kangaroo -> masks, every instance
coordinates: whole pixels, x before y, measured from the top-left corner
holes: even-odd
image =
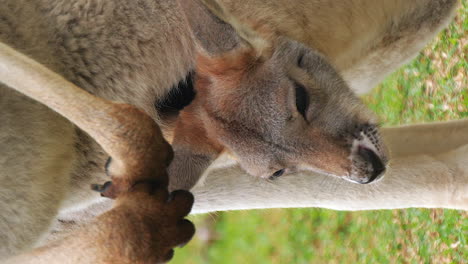
[[[199,88],[193,105],[186,109],[176,123],[173,144],[176,158],[169,169],[172,188],[190,188],[213,159],[223,150],[235,156],[248,173],[267,178],[298,170],[314,170],[362,183],[373,182],[383,174],[388,157],[376,129],[376,121],[352,92],[334,68],[323,55],[285,36],[275,19],[270,26],[245,23],[230,14],[229,9],[235,14],[235,6],[228,8],[209,2],[211,12],[197,1],[139,1],[131,4],[114,1],[44,1],[10,1],[0,9],[2,20],[0,35],[2,41],[43,64],[89,92],[100,97],[137,106],[163,126],[169,126],[158,115],[153,103],[164,97],[171,88],[196,68]],[[84,208],[100,198],[86,191],[90,183],[105,181],[106,175],[101,171],[107,157],[93,139],[45,107],[8,89],[2,88],[5,109],[10,131],[4,132],[9,138],[2,142],[2,149],[19,147],[6,153],[2,177],[15,183],[39,180],[33,194],[20,188],[13,190],[25,202],[23,207],[6,202],[1,203],[2,211],[16,213],[2,220],[11,237],[2,242],[2,255],[10,255],[33,246],[49,228],[58,211]],[[349,67],[338,67],[340,61],[335,56],[330,59],[346,80],[353,79],[353,84],[359,83],[360,63],[370,68],[380,64],[375,59],[380,52],[394,50],[404,40],[410,40],[407,54],[412,55],[448,21],[457,1],[421,1],[410,4],[400,2],[383,6],[389,17],[381,21],[389,30],[373,34],[374,53],[370,52],[361,61],[351,56]],[[401,63],[403,59],[398,56],[381,69],[385,75]],[[23,162],[16,166],[4,166],[9,157],[23,156]],[[201,131],[199,140],[187,138],[183,125],[190,126],[186,131]],[[201,113],[201,123],[186,123],[190,113]],[[302,149],[312,157],[294,159]],[[355,8],[362,8],[366,3],[356,1],[349,4]],[[362,89],[367,89],[377,78],[365,81]],[[423,39],[413,39],[414,33],[422,31]],[[269,13],[275,17],[275,8],[282,9],[273,4]],[[26,114],[18,116],[17,107],[26,110]],[[245,5],[245,9],[254,10],[257,4]],[[12,179],[4,175],[20,175],[21,179]],[[322,36],[317,42],[326,43],[328,39]],[[362,55],[368,43],[361,43]],[[368,16],[352,16],[358,21]],[[336,4],[345,10],[350,6]],[[44,164],[36,169],[31,164]],[[47,175],[47,179],[32,176]],[[414,25],[420,23],[424,30]],[[255,91],[250,98],[248,91]],[[43,203],[40,197],[48,197]],[[414,13],[420,16],[407,16]],[[20,229],[26,225],[28,230]]]
[[[131,104],[140,108],[155,120],[159,121],[154,105],[175,84],[196,66],[198,70],[217,61],[225,67],[215,72],[206,71],[202,74],[217,77],[221,93],[243,94],[254,86],[265,94],[275,94],[278,105],[288,106],[281,109],[270,109],[277,112],[282,121],[290,120],[288,126],[264,127],[253,134],[275,128],[277,135],[261,144],[272,145],[262,153],[262,145],[256,149],[264,160],[261,171],[254,171],[252,155],[241,158],[251,174],[262,176],[283,170],[278,166],[288,166],[291,170],[304,164],[314,169],[362,183],[371,182],[382,174],[387,159],[375,132],[375,120],[336,72],[323,57],[295,41],[286,38],[262,36],[261,32],[239,22],[216,2],[208,1],[209,10],[200,1],[141,1],[134,3],[83,0],[74,2],[64,1],[10,1],[0,10],[3,21],[1,39],[7,45],[3,49],[5,62],[15,56],[10,46],[37,61],[92,94],[109,100]],[[1,203],[3,212],[8,212],[1,223],[7,235],[2,236],[2,255],[7,256],[34,246],[39,237],[48,230],[59,209],[71,206],[82,206],[96,197],[83,198],[73,193],[85,182],[81,178],[91,176],[97,183],[104,175],[93,175],[93,170],[99,171],[106,154],[97,146],[98,142],[113,158],[108,164],[108,170],[114,175],[117,167],[126,172],[131,171],[123,161],[124,157],[110,148],[116,140],[109,133],[110,141],[99,131],[90,130],[89,116],[76,114],[73,101],[66,100],[72,95],[83,104],[90,104],[88,114],[97,113],[98,103],[75,90],[52,91],[32,89],[34,85],[25,80],[23,86],[8,68],[17,64],[5,65],[3,77],[5,84],[45,104],[63,115],[84,131],[80,131],[49,110],[9,90],[5,92],[5,108],[12,108],[20,102],[30,104],[38,119],[49,123],[24,127],[25,121],[8,119],[7,139],[1,142],[9,150],[2,160],[4,164],[15,156],[23,156],[23,168],[6,164],[2,176],[6,182],[5,187],[17,186],[2,196],[10,197]],[[175,147],[173,166],[169,170],[173,189],[190,189],[196,182],[203,171],[191,169],[198,163],[193,157],[200,157],[199,153],[188,153],[184,147]],[[293,133],[297,129],[305,128],[308,112],[312,113],[314,109],[308,109],[306,94],[311,85],[324,100],[313,103],[319,108],[340,104],[339,108],[326,110],[310,131]],[[237,156],[244,155],[245,141],[233,138],[236,142],[229,146]],[[245,104],[245,115],[232,121],[249,122],[249,108]],[[294,157],[301,151],[307,151],[308,158],[296,163]],[[95,122],[101,126],[120,128],[101,121],[97,116]],[[284,131],[291,138],[287,142],[281,142]],[[21,182],[30,182],[34,179],[31,192],[29,185],[22,187]],[[225,108],[220,118],[226,118],[231,110]],[[288,150],[272,157],[276,148]],[[22,136],[11,132],[11,128],[23,131]],[[10,203],[11,197],[21,197],[16,203]],[[302,107],[290,102],[303,100]],[[41,141],[41,137],[48,137],[48,142]],[[130,111],[126,108],[112,112]],[[55,133],[61,137],[45,136]],[[220,105],[229,103],[220,99]],[[30,145],[20,140],[32,141]],[[252,69],[243,72],[244,67]],[[46,178],[35,176],[45,174]],[[27,131],[35,131],[30,136]],[[113,177],[113,182],[121,178]],[[253,114],[262,115],[263,111]]]

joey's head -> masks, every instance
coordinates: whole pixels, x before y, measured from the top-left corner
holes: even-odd
[[[322,56],[298,43],[284,38],[275,39],[274,48],[270,56],[258,58],[247,51],[239,51],[236,58],[201,56],[198,61],[198,69],[199,79],[196,84],[199,94],[195,102],[204,101],[199,109],[204,118],[205,128],[209,137],[216,138],[219,143],[238,160],[242,167],[250,174],[266,178],[279,176],[284,173],[306,170],[318,171],[360,183],[369,183],[380,177],[385,169],[387,158],[385,149],[379,136],[375,118],[349,88],[339,75],[326,61]]]
[[[340,177],[361,184],[369,183],[379,178],[383,174],[388,160],[386,150],[379,135],[375,118],[350,89],[339,75],[323,56],[297,42],[285,37],[278,37],[261,27],[256,30],[241,24],[224,11],[220,6],[207,1],[210,8],[217,17],[210,13],[213,20],[224,27],[221,38],[205,36],[200,42],[202,48],[197,60],[197,72],[198,78],[196,85],[197,94],[191,109],[196,109],[196,115],[203,125],[206,137],[235,157],[243,168],[250,174],[265,178],[274,178],[292,172],[310,170]]]

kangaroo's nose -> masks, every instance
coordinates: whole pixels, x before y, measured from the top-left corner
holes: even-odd
[[[363,147],[359,147],[358,152],[359,155],[365,160],[370,163],[372,167],[372,171],[370,171],[369,177],[360,178],[359,183],[363,184],[367,184],[372,182],[382,177],[386,169],[384,164],[379,156],[373,151],[367,148]]]

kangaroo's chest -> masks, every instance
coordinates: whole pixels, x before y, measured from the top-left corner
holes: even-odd
[[[135,105],[141,108],[155,118],[154,102],[164,95],[193,69],[194,46],[192,37],[185,18],[176,1],[137,0],[133,1],[117,0],[113,1],[105,0],[40,0],[32,2],[25,0],[7,0],[6,4],[0,8],[0,17],[7,22],[1,25],[0,39],[5,42],[51,68],[82,88],[98,96]]]
[[[176,1],[163,1],[141,0],[134,2],[120,1],[101,1],[95,0],[86,5],[77,5],[81,1],[73,1],[75,5],[71,4],[66,1],[60,1],[61,10],[57,7],[50,11],[51,17],[55,18],[57,35],[55,43],[57,51],[70,75],[69,78],[83,88],[101,97],[133,104],[141,108],[154,117],[154,101],[166,94],[169,89],[183,79],[193,66],[193,59],[194,47],[192,37],[183,15],[179,9]],[[63,17],[62,13],[68,14]]]

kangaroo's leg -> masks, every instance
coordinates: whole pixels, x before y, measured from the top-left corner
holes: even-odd
[[[353,90],[361,94],[369,92],[390,73],[416,56],[419,51],[445,26],[449,23],[457,6],[458,0],[416,0],[412,1],[402,0],[350,0],[346,1],[336,0],[295,0],[291,5],[285,5],[283,0],[222,0],[226,5],[241,21],[260,21],[273,29],[280,34],[285,35],[319,51],[325,55],[328,59],[343,76]],[[249,6],[255,6],[255,8],[245,8]]]
[[[383,130],[383,135],[388,145],[391,146],[392,156],[402,156],[422,154],[434,155],[452,150],[464,145],[468,144],[468,119],[460,120],[445,122],[437,122],[425,124],[409,125],[393,127],[387,128]]]
[[[41,236],[47,233],[56,216],[62,201],[65,197],[70,179],[70,172],[74,157],[74,128],[69,122],[43,105],[28,98],[0,84],[0,217],[0,258],[31,248],[37,243]]]

